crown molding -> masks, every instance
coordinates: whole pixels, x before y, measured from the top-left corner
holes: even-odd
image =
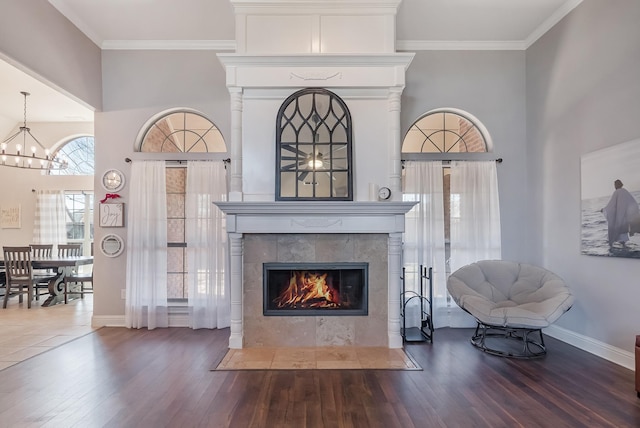
[[[547,32],[581,3],[584,0],[568,0],[525,39],[524,43],[526,49],[528,48]]]
[[[105,40],[100,47],[104,50],[196,50],[235,51],[236,45],[235,40]]]
[[[399,40],[395,42],[397,51],[427,51],[442,50],[446,51],[461,50],[525,50],[526,48],[524,41],[431,41],[409,40]]]

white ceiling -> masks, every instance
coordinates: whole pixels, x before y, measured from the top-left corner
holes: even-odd
[[[486,48],[495,49],[525,49],[583,0],[402,0],[397,14],[397,35],[399,47],[408,48],[415,47],[438,49]],[[213,45],[233,47],[234,29],[233,9],[229,0],[48,0],[55,7],[101,48],[140,48],[154,43],[155,48],[173,46],[177,43],[187,46]],[[62,94],[0,59],[0,131],[7,122],[20,123],[23,118],[23,98],[19,91],[29,91],[27,121],[67,121],[92,120],[93,112]]]

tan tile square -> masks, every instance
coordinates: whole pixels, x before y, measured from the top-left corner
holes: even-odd
[[[317,360],[317,368],[320,369],[362,369],[362,366],[359,361],[352,360],[340,361],[325,361]]]
[[[271,368],[271,360],[267,361],[230,361],[225,365],[224,369],[232,370],[245,369],[263,369],[265,370]]]
[[[339,347],[334,347],[330,348],[316,348],[316,361],[358,361],[357,351],[353,348],[347,347],[343,348]]]
[[[51,349],[51,347],[26,347],[11,353],[1,356],[0,357],[0,361],[14,361],[18,362],[27,359]]]
[[[317,364],[315,360],[307,361],[275,361],[275,359],[272,363],[270,368],[274,370],[281,369],[317,369]]]
[[[272,361],[276,352],[275,348],[246,348],[242,349],[238,349],[233,353],[232,360],[255,361]]]
[[[38,346],[49,346],[54,347],[71,341],[76,339],[77,337],[76,336],[58,335],[59,336],[54,336],[42,342],[38,343]]]
[[[16,346],[35,346],[39,345],[43,342],[52,338],[54,336],[48,335],[25,335],[23,336],[19,336],[14,338],[11,343]]]
[[[315,363],[316,357],[316,352],[314,348],[278,348],[275,353],[274,362],[303,362],[314,361]]]

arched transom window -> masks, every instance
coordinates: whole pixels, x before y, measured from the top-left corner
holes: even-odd
[[[94,175],[94,136],[83,136],[74,138],[63,144],[53,153],[52,158],[56,157],[66,159],[68,166],[64,169],[51,169],[47,172],[51,175]]]
[[[141,152],[171,153],[206,152],[226,152],[226,146],[220,130],[210,120],[195,112],[189,111],[174,111],[161,116],[149,126],[143,136],[140,148]]]
[[[309,88],[298,91],[285,100],[277,114],[276,142],[277,146],[276,200],[352,200],[352,133],[350,113],[345,103],[335,94],[325,89],[317,88]]]
[[[476,153],[489,151],[487,138],[485,138],[486,132],[477,125],[478,122],[460,112],[452,110],[436,110],[425,114],[412,124],[405,137],[402,149],[402,153]]]

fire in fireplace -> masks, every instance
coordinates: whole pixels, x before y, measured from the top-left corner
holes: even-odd
[[[367,293],[368,283],[368,263],[263,263],[264,315],[293,315],[297,316],[306,315],[312,316],[327,315],[367,315],[368,311]]]

